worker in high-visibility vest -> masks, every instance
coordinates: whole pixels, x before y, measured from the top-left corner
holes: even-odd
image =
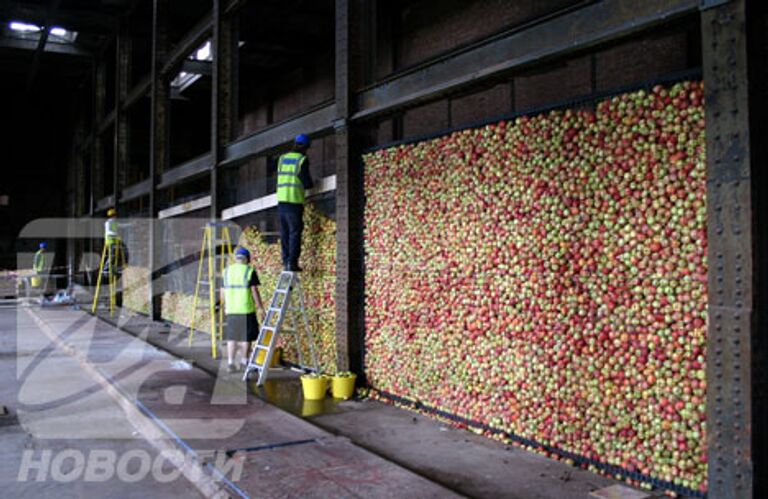
[[[117,213],[114,208],[110,208],[107,212],[107,216],[108,218],[105,222],[104,236],[105,242],[108,246],[115,244],[119,244],[120,242],[119,231],[118,233]]]
[[[44,242],[40,242],[38,251],[35,253],[33,261],[33,269],[37,275],[37,276],[41,276],[44,272],[46,268],[46,254],[47,244]],[[41,283],[41,277],[32,277],[30,282],[33,287],[39,287]]]
[[[117,219],[117,213],[115,208],[110,208],[107,212],[107,219],[104,225],[104,243],[107,247],[107,251],[108,259],[106,263],[108,266],[114,264],[114,272],[121,272],[122,267],[128,263],[128,255],[127,248],[123,243],[119,231],[119,225]]]
[[[293,147],[291,151],[280,156],[277,167],[277,194],[281,244],[283,266],[285,270],[300,271],[299,260],[301,249],[301,240],[303,229],[303,215],[306,190],[313,187],[313,182],[309,172],[309,161],[306,154],[310,144],[309,136],[301,134],[295,138]]]
[[[250,254],[246,248],[238,248],[235,253],[235,262],[225,268],[223,276],[223,286],[220,292],[220,299],[223,303],[226,316],[226,326],[223,338],[227,341],[227,350],[228,372],[232,373],[238,370],[240,365],[247,365],[249,343],[257,339],[259,326],[255,311],[257,306],[262,316],[264,316],[264,306],[258,288],[260,284],[256,271],[250,264]],[[240,364],[236,363],[237,350],[242,350],[242,359]]]
[[[33,261],[33,268],[38,275],[42,273],[46,266],[46,255],[45,253],[48,245],[44,242],[40,242],[38,251],[35,254]]]

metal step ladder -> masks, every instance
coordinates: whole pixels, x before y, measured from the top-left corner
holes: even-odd
[[[293,333],[298,357],[299,368],[305,372],[319,372],[315,349],[314,339],[310,330],[300,280],[298,272],[283,271],[280,275],[273,295],[261,326],[257,340],[253,348],[243,376],[243,381],[247,380],[252,372],[257,372],[257,386],[262,386],[267,379],[275,347],[279,334],[283,332]],[[305,335],[308,343],[312,365],[304,366],[301,344],[301,333]],[[288,328],[283,327],[287,318]],[[296,314],[300,315],[297,321]]]
[[[188,339],[188,345],[192,346],[195,333],[199,330],[196,323],[197,311],[201,309],[208,309],[210,317],[211,354],[213,359],[218,358],[218,345],[223,339],[223,326],[224,322],[223,307],[216,307],[219,300],[218,293],[221,288],[223,272],[232,254],[232,245],[229,227],[226,223],[218,222],[210,222],[204,227],[193,301],[193,307]],[[208,301],[201,304],[201,298]]]

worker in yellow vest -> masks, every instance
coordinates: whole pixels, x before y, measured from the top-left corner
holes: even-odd
[[[47,244],[44,242],[40,242],[38,251],[35,253],[33,261],[33,269],[37,275],[31,278],[30,283],[33,287],[40,287],[42,280],[40,276],[42,276],[46,268],[46,254]]]
[[[33,262],[33,268],[35,272],[39,275],[43,272],[46,266],[46,255],[45,253],[48,245],[44,242],[40,242],[38,251],[35,254]]]
[[[306,190],[313,187],[313,182],[309,172],[309,161],[306,154],[310,144],[309,136],[301,134],[295,138],[292,150],[279,158],[277,169],[277,192],[282,258],[282,263],[285,270],[294,271],[302,271],[298,264],[301,251],[301,241],[303,229],[303,215]]]
[[[118,229],[118,225],[116,217],[117,213],[114,208],[110,208],[107,212],[107,216],[108,218],[105,222],[105,227],[104,234],[105,243],[109,246],[120,243],[120,239]]]
[[[246,248],[238,248],[235,253],[235,262],[225,268],[223,276],[223,286],[220,293],[220,298],[223,303],[226,316],[226,325],[224,338],[227,342],[228,373],[236,372],[238,368],[235,357],[238,350],[242,350],[242,356],[241,365],[247,364],[249,343],[257,339],[259,326],[255,311],[257,306],[262,316],[264,316],[264,306],[258,288],[260,284],[258,276],[255,270],[250,264],[250,254]]]
[[[114,272],[120,273],[124,266],[128,264],[128,255],[127,248],[123,243],[119,231],[119,226],[117,218],[117,213],[115,208],[110,208],[107,212],[107,219],[104,224],[104,243],[107,248],[107,254],[108,258],[104,265],[114,265]],[[106,266],[104,272],[107,273]]]

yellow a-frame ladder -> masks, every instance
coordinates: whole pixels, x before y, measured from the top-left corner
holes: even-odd
[[[105,240],[98,272],[97,282],[92,305],[92,314],[96,312],[100,292],[101,288],[102,278],[105,272],[105,266],[108,276],[109,302],[110,316],[114,315],[117,302],[117,293],[118,269],[122,269],[125,265],[125,257],[121,239]]]
[[[223,339],[223,306],[216,310],[216,305],[218,301],[218,291],[221,287],[221,281],[224,270],[232,253],[232,246],[229,228],[226,224],[219,222],[209,222],[204,228],[198,268],[188,342],[191,347],[196,328],[196,322],[197,310],[208,308],[210,316],[211,353],[213,358],[218,358],[218,342]],[[207,293],[208,304],[199,306],[201,290],[204,296]],[[207,269],[207,276],[204,276],[204,268]]]

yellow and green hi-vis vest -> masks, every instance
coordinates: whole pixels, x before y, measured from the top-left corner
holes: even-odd
[[[278,163],[277,172],[277,194],[278,202],[298,204],[304,204],[305,198],[305,189],[299,177],[300,172],[306,158],[304,155],[298,152],[290,152],[281,156]]]
[[[36,253],[34,257],[33,264],[33,269],[38,273],[42,273],[45,268],[46,259],[44,250],[40,248]]]
[[[254,270],[251,266],[241,263],[235,263],[230,265],[225,269],[223,277],[223,283],[226,314],[249,314],[255,312],[255,305],[249,285]]]

